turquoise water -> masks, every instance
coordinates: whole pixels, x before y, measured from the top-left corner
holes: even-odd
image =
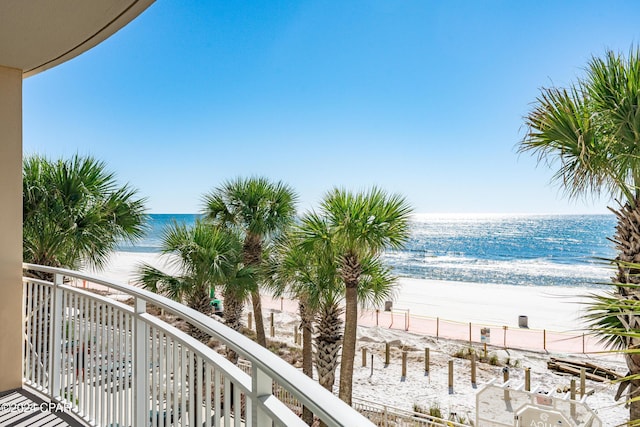
[[[408,277],[445,280],[533,286],[590,286],[606,282],[612,274],[601,258],[610,259],[615,256],[613,245],[607,238],[614,235],[616,220],[612,215],[419,215],[411,223],[411,237],[405,249],[386,253],[385,260],[396,269],[397,274]],[[159,250],[164,226],[174,221],[193,224],[198,216],[194,214],[156,214],[150,216],[149,231],[145,238],[133,246],[121,245],[120,251],[155,252]]]

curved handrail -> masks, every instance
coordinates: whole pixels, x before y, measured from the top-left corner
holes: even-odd
[[[251,362],[253,367],[264,373],[293,394],[328,426],[373,426],[373,424],[351,407],[291,365],[265,348],[239,333],[201,313],[173,300],[146,290],[125,284],[102,279],[96,276],[71,270],[24,263],[22,268],[86,281],[120,291],[131,296],[142,300],[176,315],[210,335]],[[181,340],[187,340],[190,346],[195,340],[198,353],[215,352],[186,334],[176,330],[171,333],[184,335]]]

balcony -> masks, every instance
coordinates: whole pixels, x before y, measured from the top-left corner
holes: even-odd
[[[374,426],[367,419],[292,366],[261,346],[217,321],[174,301],[144,290],[72,271],[24,264],[23,291],[25,320],[24,329],[23,385],[63,408],[87,425],[104,426],[305,426],[296,407],[287,406],[278,396],[290,396],[312,411],[315,418],[328,426]],[[217,352],[153,314],[161,310],[177,316],[189,325],[194,326],[239,355],[245,367],[250,366],[249,374]],[[74,285],[87,282],[119,294],[117,300]]]

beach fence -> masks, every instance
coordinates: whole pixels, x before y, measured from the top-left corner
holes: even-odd
[[[553,414],[566,408],[570,417],[581,418],[589,416],[594,427],[602,425],[597,418],[589,412],[584,400],[590,393],[585,391],[586,371],[580,370],[580,389],[576,388],[576,379],[572,377],[570,393],[553,387],[549,390],[531,389],[531,368],[521,368],[517,363],[512,366],[509,361],[501,361],[494,355],[488,358],[487,347],[474,342],[467,347],[468,342],[461,342],[462,349],[450,355],[446,364],[438,363],[430,367],[431,350],[427,347],[422,349],[396,342],[368,342],[357,348],[361,355],[361,369],[371,369],[371,375],[393,364],[399,382],[411,381],[411,388],[416,386],[415,368],[425,377],[432,377],[432,370],[445,370],[447,375],[443,379],[441,373],[436,381],[442,392],[452,394],[467,393],[470,385],[474,390],[479,386],[476,374],[477,363],[486,363],[501,368],[501,383],[495,379],[482,385],[476,396],[476,414],[471,416],[468,412],[459,414],[458,408],[452,407],[442,413],[437,401],[427,408],[416,402],[412,411],[353,397],[352,407],[378,426],[457,427],[473,425],[474,420],[479,425],[513,425],[513,403],[519,402],[518,408],[529,400],[536,411],[536,403],[543,402],[541,411],[550,410]],[[291,394],[274,382],[272,393],[295,413],[301,415],[303,410],[301,403]],[[292,335],[285,330],[285,336],[294,341],[294,346],[301,345],[298,332],[299,325],[295,324]],[[251,376],[251,364],[240,359],[239,367]],[[486,328],[480,331],[480,340],[491,338],[491,331]],[[271,323],[270,329],[275,329],[273,319],[281,316],[272,311],[268,317]],[[486,423],[497,416],[507,424]],[[516,381],[522,380],[522,384],[515,387],[514,379],[510,379],[510,373],[516,373]],[[408,377],[408,359],[412,360],[411,369],[412,376]],[[517,416],[525,420],[529,413],[523,412]],[[474,339],[473,325],[471,325],[471,341]],[[581,398],[577,398],[577,390],[582,390]],[[414,363],[421,360],[424,365]],[[504,401],[504,408],[499,404]]]
[[[377,426],[384,427],[468,427],[469,424],[460,423],[453,419],[447,419],[431,416],[424,413],[405,410],[391,406],[385,405],[353,397],[351,406]],[[298,415],[302,414],[303,408],[302,404],[290,393],[276,383],[273,383],[273,393],[279,400],[283,402]],[[237,365],[248,375],[252,375],[251,363],[240,358]]]
[[[561,332],[510,326],[463,322],[453,320],[423,316],[414,314],[407,309],[390,309],[389,311],[381,310],[363,310],[359,318],[359,325],[384,327],[389,329],[403,331],[440,338],[484,344],[494,347],[560,353],[586,354],[603,352],[608,350],[592,335],[585,332]],[[265,295],[262,302],[263,308],[295,314],[298,309],[297,302],[283,298],[271,298]]]

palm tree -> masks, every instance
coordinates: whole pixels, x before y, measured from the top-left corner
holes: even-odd
[[[187,306],[210,316],[213,310],[211,305],[210,290],[222,288],[225,300],[225,323],[237,332],[241,330],[242,301],[246,298],[253,279],[251,270],[242,266],[242,242],[239,236],[227,230],[197,220],[193,226],[175,223],[167,227],[164,231],[161,244],[161,253],[169,256],[169,268],[178,274],[167,273],[147,264],[143,264],[139,269],[138,279],[145,288],[180,302],[184,302]],[[208,341],[209,336],[190,324],[190,334],[204,342]]]
[[[225,225],[241,231],[244,237],[243,246],[243,257],[245,265],[254,267],[258,269],[263,259],[263,250],[272,238],[282,232],[293,220],[295,213],[296,194],[290,187],[281,182],[271,182],[265,178],[253,177],[249,178],[238,178],[224,183],[204,197],[205,207],[205,216],[215,224]],[[266,338],[258,284],[257,281],[251,294],[256,327],[257,342],[266,347]]]
[[[540,161],[559,164],[553,179],[572,197],[590,194],[598,195],[603,194],[617,199],[617,207],[609,208],[617,217],[616,233],[612,240],[616,244],[617,256],[615,262],[617,273],[613,280],[617,285],[617,296],[623,301],[640,301],[640,289],[633,285],[640,285],[640,244],[640,111],[640,50],[632,49],[626,59],[621,55],[608,50],[603,58],[592,57],[588,64],[585,77],[568,88],[543,88],[531,112],[524,118],[528,130],[519,148],[519,152],[534,152]],[[628,333],[620,337],[622,348],[635,349],[640,347],[640,340],[637,333],[640,329],[640,317],[635,310],[623,310],[615,315]],[[640,380],[629,381],[629,399],[640,397]],[[626,361],[632,376],[640,375],[640,366],[627,352]],[[630,405],[630,420],[640,420],[640,402],[635,400]]]
[[[624,324],[625,318],[630,315],[640,315],[640,306],[634,297],[628,298],[620,295],[618,288],[623,287],[628,288],[627,294],[634,294],[638,285],[629,283],[623,284],[615,282],[611,284],[612,289],[607,290],[604,294],[592,293],[586,307],[587,313],[585,317],[589,323],[590,328],[594,334],[600,338],[600,342],[614,350],[625,354],[627,364],[635,366],[635,370],[630,368],[626,375],[620,379],[620,383],[614,400],[619,400],[626,389],[636,381],[640,381],[640,376],[631,372],[640,370],[640,348],[634,347],[630,348],[626,347],[628,339],[632,338],[640,340],[640,330],[629,328],[629,324]],[[630,418],[629,426],[640,426],[640,418]],[[627,403],[631,403],[640,400],[638,396],[631,396]],[[628,268],[640,269],[640,264],[627,265]],[[619,264],[614,261],[614,265]]]
[[[291,230],[280,238],[269,260],[268,279],[267,285],[273,290],[275,296],[288,295],[298,300],[302,331],[303,357],[303,373],[313,379],[313,344],[314,322],[317,318],[318,326],[316,340],[317,353],[316,364],[320,379],[320,384],[332,391],[342,337],[342,321],[340,317],[341,311],[338,304],[342,293],[341,285],[333,257],[326,252],[332,247],[323,242],[313,246],[305,246],[304,235],[326,231],[326,223],[313,214],[308,214]],[[313,414],[308,408],[303,407],[303,420],[310,426],[313,422]],[[326,358],[329,354],[333,356],[333,361]]]
[[[330,224],[326,218],[312,212],[305,215],[288,235],[284,245],[280,245],[280,257],[277,275],[280,281],[279,293],[288,292],[300,301],[302,325],[310,325],[303,330],[303,353],[303,367],[311,357],[311,321],[314,319],[316,352],[315,362],[320,384],[332,392],[343,338],[343,321],[341,317],[345,310],[340,306],[344,299],[344,284],[339,270],[341,266]],[[362,269],[358,290],[358,299],[362,305],[374,306],[390,298],[394,290],[395,278],[377,257],[364,256],[361,261]],[[304,336],[308,332],[308,343]],[[309,361],[308,370],[312,370]]]
[[[310,260],[305,258],[305,254],[298,251],[289,238],[279,243],[276,251],[267,258],[268,265],[265,285],[272,290],[275,297],[290,296],[298,300],[298,309],[300,316],[300,327],[302,331],[302,373],[313,379],[313,320],[317,309],[316,305],[317,301],[314,296],[319,288],[316,284],[314,272],[317,266]],[[309,425],[313,425],[313,412],[305,406],[302,409],[302,420]]]
[[[344,312],[344,308],[340,306],[341,298],[336,292],[326,295],[316,315],[315,321],[316,325],[316,335],[315,339],[316,349],[315,363],[318,374],[318,381],[324,388],[332,392],[335,381],[335,372],[337,368],[342,344],[344,328],[344,323],[342,319]]]
[[[353,193],[340,189],[335,189],[326,195],[321,204],[320,214],[326,222],[328,232],[307,236],[308,242],[321,241],[330,241],[345,292],[345,324],[341,365],[339,398],[351,405],[353,366],[355,355],[358,312],[358,302],[362,302],[366,283],[377,285],[385,281],[365,280],[369,276],[368,269],[375,269],[379,272],[385,271],[380,265],[378,257],[385,248],[400,248],[408,238],[409,234],[408,222],[411,210],[404,198],[398,195],[391,195],[375,187],[365,192]]]
[[[107,171],[105,164],[90,157],[75,156],[68,160],[51,161],[44,157],[33,155],[25,158],[23,162],[23,258],[25,262],[76,269],[85,264],[92,267],[102,267],[110,254],[121,241],[134,241],[144,235],[146,219],[144,201],[136,196],[136,191],[127,185],[119,186],[113,173]]]

